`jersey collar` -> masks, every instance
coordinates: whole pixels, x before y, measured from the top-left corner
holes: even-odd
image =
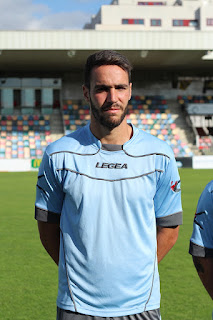
[[[101,141],[94,136],[90,129],[90,123],[89,121],[85,127],[85,128],[87,132],[86,133],[87,138],[89,138],[91,145],[97,149],[103,149],[109,151],[118,151],[124,149],[126,149],[135,139],[139,132],[139,129],[134,126],[133,124],[129,123],[127,124],[131,125],[131,126],[133,130],[133,134],[131,138],[131,139],[126,142],[125,142],[123,146],[117,145],[105,145],[104,143],[103,148]]]

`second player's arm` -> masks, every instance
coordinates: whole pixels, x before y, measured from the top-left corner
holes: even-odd
[[[60,227],[59,223],[50,223],[46,222],[38,221],[38,227],[41,241],[43,246],[47,252],[56,264],[58,265],[59,261],[59,257],[60,237]]]
[[[179,226],[171,227],[165,227],[157,226],[157,251],[158,263],[163,259],[165,255],[169,252],[176,242],[178,238],[179,228]]]
[[[213,299],[213,258],[199,257],[193,256],[193,261],[198,274],[204,286],[212,299]]]

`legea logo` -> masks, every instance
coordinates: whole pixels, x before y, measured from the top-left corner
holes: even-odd
[[[96,168],[100,168],[105,169],[103,168],[110,169],[126,169],[128,168],[126,163],[123,164],[119,163],[101,163],[97,162],[96,164]]]

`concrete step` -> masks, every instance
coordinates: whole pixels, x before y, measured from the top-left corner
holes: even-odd
[[[50,120],[50,128],[52,133],[53,131],[53,135],[55,134],[59,136],[60,136],[64,135],[64,131],[63,122],[62,113],[58,111],[59,112],[55,112],[51,115]]]
[[[176,100],[168,100],[167,103],[170,110],[172,114],[172,117],[177,127],[177,133],[180,137],[180,140],[187,144],[194,154],[198,153],[197,152],[197,149],[194,143],[195,143],[195,138],[193,132],[189,126],[183,113],[181,108]]]

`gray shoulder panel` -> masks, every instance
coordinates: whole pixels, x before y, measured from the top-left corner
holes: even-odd
[[[183,224],[182,217],[182,212],[176,212],[178,213],[171,214],[171,215],[159,218],[156,219],[157,224],[158,226],[167,227],[171,227],[181,225]]]
[[[55,213],[50,211],[47,211],[43,209],[36,207],[35,208],[35,219],[39,221],[51,223],[60,223],[60,214]]]
[[[207,258],[209,257],[213,258],[213,249],[203,247],[196,244],[191,241],[190,242],[189,252],[192,256],[203,257]]]

